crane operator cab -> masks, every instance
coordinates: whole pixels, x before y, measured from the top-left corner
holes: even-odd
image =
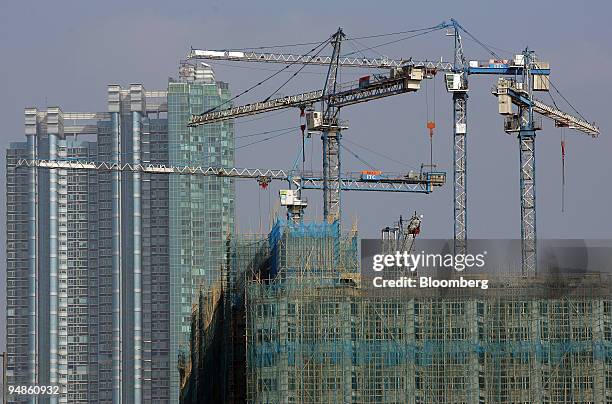
[[[419,176],[422,178],[427,179],[432,186],[436,187],[444,185],[446,181],[446,173],[442,171],[437,171],[437,165],[433,164],[421,164],[421,168]],[[412,171],[408,174],[412,173]]]

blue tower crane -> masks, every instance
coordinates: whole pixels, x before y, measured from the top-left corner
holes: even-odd
[[[515,56],[516,61],[524,65],[520,75],[510,78],[498,78],[497,86],[492,89],[492,93],[498,97],[499,113],[505,116],[504,125],[504,130],[511,134],[516,133],[519,141],[520,165],[521,230],[522,252],[522,276],[534,276],[537,272],[536,195],[535,145],[536,131],[542,128],[541,120],[536,114],[552,119],[557,127],[567,127],[594,137],[598,136],[600,132],[598,127],[594,124],[561,111],[538,100],[533,95],[534,91],[548,91],[550,84],[548,76],[540,73],[547,64],[538,60],[536,53],[526,48],[522,55]],[[518,112],[513,112],[513,106],[517,106]]]

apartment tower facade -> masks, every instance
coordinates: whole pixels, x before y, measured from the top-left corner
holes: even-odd
[[[191,305],[197,289],[216,282],[225,232],[233,231],[234,195],[233,180],[135,172],[38,168],[23,165],[23,160],[71,161],[233,166],[233,127],[230,122],[192,130],[186,126],[189,115],[224,104],[230,98],[227,83],[216,82],[210,66],[182,64],[178,80],[170,80],[166,91],[148,91],[140,84],[107,86],[107,112],[66,112],[58,107],[25,109],[25,142],[12,143],[7,150],[7,317],[8,381],[10,385],[60,385],[60,394],[49,398],[51,402],[174,402],[178,400],[177,355],[188,346]],[[17,403],[21,397],[13,395],[9,398]]]

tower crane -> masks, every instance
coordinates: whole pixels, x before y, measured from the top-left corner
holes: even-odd
[[[422,68],[426,79],[437,72],[443,72],[447,91],[453,95],[453,188],[454,248],[456,254],[466,253],[467,229],[467,209],[468,203],[467,180],[468,86],[468,75],[492,75],[501,76],[494,92],[500,100],[500,113],[503,105],[516,104],[520,112],[506,118],[505,129],[519,132],[521,148],[521,234],[524,273],[535,273],[536,257],[535,218],[535,187],[534,147],[535,130],[540,128],[531,124],[532,130],[528,130],[528,116],[534,112],[554,120],[557,126],[569,127],[596,137],[600,130],[594,125],[543,103],[531,96],[531,91],[548,90],[550,64],[539,60],[535,64],[533,58],[518,54],[511,60],[502,59],[452,18],[436,27],[449,29],[448,34],[454,38],[454,53],[452,62],[416,61],[410,59],[338,57],[336,63],[345,67],[390,69],[392,78],[396,68]],[[333,62],[332,57],[269,53],[232,51],[213,51],[192,49],[188,57],[194,59],[221,60],[273,63],[297,63],[311,65],[325,65]],[[252,104],[227,112],[228,116],[242,116],[266,109],[272,110],[292,106],[303,105],[308,97],[317,98],[321,93],[306,93],[272,102],[268,105]],[[464,56],[462,32],[489,51],[494,58],[487,61],[469,60]],[[220,120],[224,112],[207,114],[207,119]],[[521,124],[516,116],[523,116]],[[512,114],[506,109],[504,115]],[[365,101],[370,96],[364,94]],[[520,82],[514,78],[523,78]]]
[[[155,174],[170,174],[204,176],[227,178],[252,179],[257,180],[259,184],[265,187],[273,180],[287,181],[291,185],[296,187],[297,191],[280,190],[281,205],[286,206],[288,211],[288,217],[295,222],[302,221],[303,211],[307,205],[306,199],[300,198],[298,193],[302,189],[323,189],[323,173],[306,173],[300,176],[293,175],[292,171],[279,169],[241,168],[228,168],[148,163],[124,163],[91,161],[67,158],[57,160],[39,159],[34,160],[20,159],[17,163],[17,167],[34,167],[46,169],[91,170],[107,172],[125,172]],[[412,193],[431,193],[434,187],[442,186],[446,180],[445,173],[424,172],[420,173],[396,174],[378,178],[360,176],[356,174],[346,173],[339,178],[339,188],[345,191],[407,192]]]
[[[466,253],[467,225],[466,151],[468,75],[499,75],[497,86],[491,92],[498,97],[499,109],[500,114],[505,115],[504,128],[507,133],[518,133],[520,149],[521,236],[522,272],[524,276],[536,274],[537,259],[536,212],[535,187],[535,132],[542,127],[535,119],[534,113],[550,118],[560,127],[568,127],[595,137],[599,134],[599,128],[593,124],[549,106],[533,97],[533,91],[549,91],[549,83],[550,67],[548,63],[537,59],[534,52],[527,50],[510,60],[501,59],[464,28],[456,20],[451,19],[452,34],[455,39],[454,68],[452,72],[445,74],[446,89],[453,94],[454,110],[454,171],[455,253]],[[464,55],[460,30],[488,50],[497,59],[491,59],[487,62],[475,61],[467,61]],[[512,113],[512,105],[517,105],[518,113]]]
[[[451,29],[449,33],[454,39],[453,61],[420,61],[409,58],[394,59],[385,57],[375,58],[341,56],[335,61],[340,67],[386,69],[391,70],[408,66],[424,69],[425,79],[438,72],[444,72],[447,91],[453,95],[453,210],[454,226],[454,249],[457,254],[466,253],[467,227],[467,206],[468,200],[466,171],[467,167],[467,133],[468,75],[494,75],[511,76],[524,74],[524,65],[500,60],[479,61],[475,60],[468,61],[464,55],[461,31],[476,39],[455,20],[451,18],[450,22],[442,22],[437,27]],[[267,63],[314,65],[330,65],[335,59],[330,56],[316,56],[279,53],[191,49],[187,57],[193,59]],[[193,124],[208,121],[212,122],[229,117],[237,117],[294,106],[301,106],[318,99],[322,94],[322,90],[283,98],[262,103],[250,104],[225,111],[212,112],[204,117],[194,117]],[[532,75],[548,76],[551,72],[547,64],[532,68]],[[369,98],[369,94],[364,94],[364,98]]]
[[[428,77],[428,67],[423,63],[415,64],[409,61],[399,61],[346,58],[341,58],[340,54],[342,41],[345,37],[341,27],[332,36],[330,42],[333,47],[332,56],[322,58],[291,55],[256,54],[242,54],[238,52],[223,52],[223,55],[214,51],[198,51],[192,49],[189,56],[193,58],[227,58],[227,60],[263,61],[287,63],[288,59],[299,63],[329,65],[323,89],[230,108],[224,110],[207,112],[192,117],[188,125],[195,126],[216,122],[221,120],[246,116],[293,107],[297,107],[302,110],[321,102],[321,111],[310,112],[307,120],[309,132],[321,132],[323,144],[323,175],[324,213],[325,219],[329,222],[340,220],[341,214],[341,193],[340,180],[341,158],[340,153],[341,131],[347,128],[339,119],[339,112],[342,107],[402,93],[418,91],[422,80]],[[371,79],[361,80],[357,83],[337,84],[338,69],[343,63],[357,65],[361,67],[384,66],[394,66],[388,75],[378,75]]]
[[[535,77],[545,77],[551,73],[548,64],[543,63],[537,66],[528,66],[528,68],[516,58],[510,61],[499,58],[486,61],[467,60],[464,54],[461,32],[467,34],[474,40],[484,46],[480,41],[471,34],[454,19],[445,25],[451,31],[447,34],[454,38],[454,48],[453,67],[445,75],[445,83],[447,91],[453,95],[453,176],[454,248],[455,254],[465,254],[467,247],[467,211],[468,203],[467,180],[467,165],[468,161],[467,150],[468,118],[468,75],[484,75],[515,76],[524,74],[529,68],[529,73]]]
[[[541,120],[536,119],[535,113],[553,120],[556,127],[567,127],[596,138],[600,132],[599,128],[594,124],[561,111],[542,102],[533,97],[533,91],[548,91],[550,83],[547,77],[541,76],[533,73],[541,64],[534,52],[526,49],[517,62],[524,64],[523,74],[514,78],[499,78],[497,84],[492,90],[492,94],[497,96],[499,113],[504,115],[504,130],[510,134],[516,133],[519,141],[520,161],[521,230],[522,268],[523,276],[534,276],[537,272],[536,196],[535,145],[536,131],[542,129]],[[513,112],[513,105],[517,107],[517,112]]]
[[[468,86],[467,75],[465,71],[467,65],[463,51],[462,39],[459,32],[459,26],[452,20],[453,25],[454,47],[452,74],[445,74],[446,89],[453,94],[453,218],[454,254],[465,254],[467,250],[467,151],[466,145],[467,125],[467,94]]]

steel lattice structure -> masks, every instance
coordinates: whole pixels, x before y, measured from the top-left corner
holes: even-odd
[[[320,102],[323,119],[318,127],[308,129],[322,132],[323,148],[323,199],[324,217],[329,223],[341,219],[341,192],[342,188],[340,178],[341,163],[340,148],[342,126],[338,118],[340,108],[346,106],[404,93],[418,90],[427,69],[423,64],[417,65],[408,61],[387,62],[398,66],[388,75],[377,75],[371,81],[342,84],[337,82],[339,68],[344,65],[363,67],[382,66],[382,62],[369,59],[355,58],[342,58],[340,54],[342,41],[345,35],[340,27],[332,36],[329,42],[333,47],[332,55],[328,57],[302,57],[294,55],[266,54],[246,54],[238,52],[191,51],[190,58],[206,58],[210,56],[219,60],[264,61],[274,63],[291,63],[327,65],[328,69],[323,89],[275,99],[192,116],[189,125],[194,126],[292,107],[298,107],[302,110]]]
[[[333,60],[331,56],[317,56],[275,53],[213,50],[191,49],[187,57],[189,59],[218,60],[226,61],[255,62],[328,66]],[[452,71],[454,65],[450,62],[440,61],[417,61],[410,59],[390,59],[386,57],[374,58],[342,56],[338,58],[338,64],[344,67],[370,68],[383,69],[407,66],[408,65],[441,71]]]
[[[266,180],[264,179],[289,181],[292,185],[306,189],[323,189],[324,180],[322,173],[308,173],[304,176],[294,175],[290,170],[250,168],[231,168],[145,163],[120,163],[77,160],[68,160],[20,159],[16,165],[23,167],[35,167],[47,169],[82,170],[91,170],[111,172],[127,172],[153,174],[167,174],[210,176],[245,179]],[[434,187],[443,185],[445,181],[445,173],[425,173],[416,177],[403,177],[399,175],[393,177],[370,180],[363,179],[357,174],[347,173],[341,177],[339,183],[342,190],[349,191],[409,192],[416,193],[431,193]]]
[[[534,98],[531,93],[533,80],[538,80],[543,91],[547,91],[548,78],[550,71],[548,64],[538,62],[527,53],[516,56],[514,60],[466,61],[460,31],[480,43],[453,18],[448,23],[439,24],[441,28],[451,28],[454,39],[454,59],[452,63],[444,62],[414,61],[410,58],[404,59],[343,57],[336,54],[329,56],[320,56],[234,51],[213,51],[192,49],[188,56],[192,59],[219,60],[311,65],[330,65],[362,68],[391,69],[410,67],[421,67],[427,76],[438,71],[446,72],[447,90],[453,93],[453,183],[454,191],[453,206],[455,253],[465,253],[468,235],[467,212],[468,195],[467,188],[467,151],[468,115],[467,96],[469,75],[492,75],[522,78],[521,88],[506,85],[494,87],[493,94],[500,96],[508,95],[513,103],[519,106],[519,116],[523,116],[523,110],[529,111],[529,124],[510,123],[511,131],[519,133],[520,144],[521,210],[521,222],[525,273],[535,272],[536,253],[535,198],[535,130],[539,129],[533,122],[533,112],[554,120],[557,126],[572,128],[594,137],[598,136],[599,128],[593,124],[552,107]],[[372,86],[338,86],[337,94],[321,91],[310,92],[230,109],[193,117],[191,124],[196,125],[290,107],[303,107],[324,99],[332,107],[338,107],[419,89],[406,85],[409,83],[390,74],[388,78],[375,80]],[[448,80],[448,75],[457,77],[458,85],[450,87]],[[493,56],[497,56],[487,48]]]
[[[454,28],[454,39],[455,43],[453,72],[460,75],[460,86],[457,90],[453,92],[453,117],[454,121],[453,130],[453,202],[454,224],[454,250],[455,254],[465,254],[467,249],[467,170],[467,107],[468,89],[467,74],[464,74],[467,63],[464,56],[462,41],[457,25]]]

